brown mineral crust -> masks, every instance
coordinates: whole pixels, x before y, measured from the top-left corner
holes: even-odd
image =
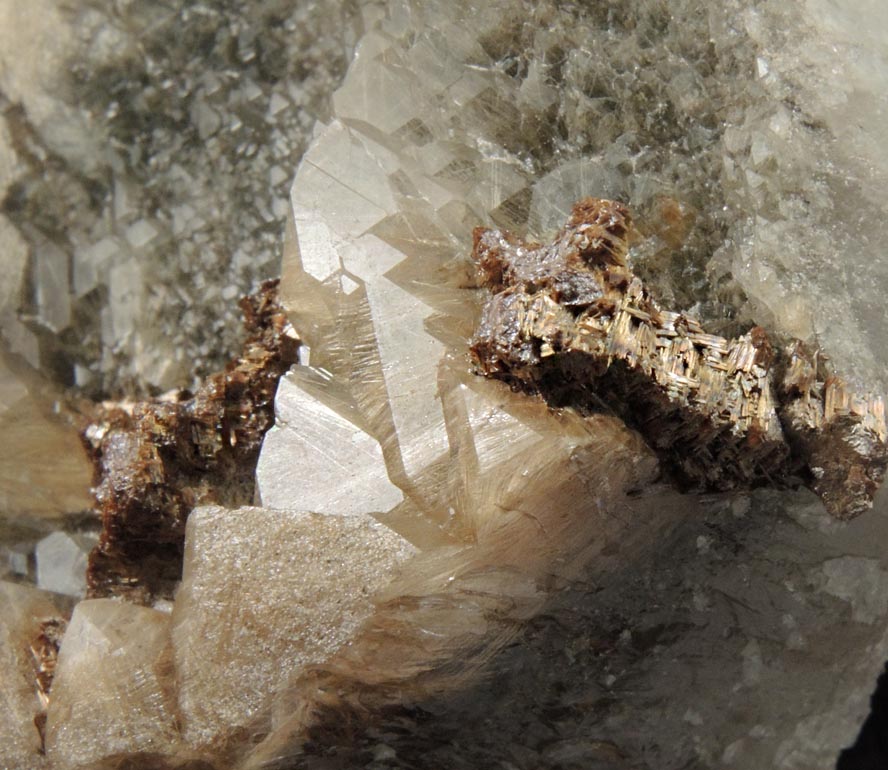
[[[278,281],[268,281],[256,294],[241,301],[248,336],[241,355],[221,372],[209,377],[194,394],[182,392],[133,404],[112,404],[101,407],[98,417],[84,432],[84,439],[95,461],[97,480],[95,495],[103,526],[99,543],[91,554],[87,574],[90,597],[122,596],[146,604],[157,598],[170,598],[181,575],[185,524],[190,511],[199,503],[217,503],[233,508],[253,501],[255,468],[263,437],[274,421],[273,402],[279,379],[295,361],[299,342],[277,298]]]
[[[811,487],[824,501],[828,509],[841,518],[850,518],[868,509],[874,495],[884,478],[888,459],[884,405],[880,398],[861,397],[853,393],[842,379],[830,375],[822,358],[799,340],[788,345],[783,353],[783,375],[780,382],[781,401],[781,420],[789,442],[810,469],[812,476]]]
[[[683,484],[718,490],[797,482],[800,473],[835,516],[851,517],[871,506],[873,493],[884,475],[886,461],[884,408],[880,399],[855,397],[841,380],[818,375],[796,355],[775,349],[765,331],[758,327],[733,341],[707,333],[693,317],[660,308],[626,261],[631,221],[627,208],[618,202],[588,198],[576,204],[568,222],[549,246],[527,243],[509,233],[476,227],[473,254],[482,284],[492,291],[470,346],[478,372],[541,396],[553,407],[572,407],[584,413],[610,408],[641,432]],[[779,389],[780,369],[786,373]]]

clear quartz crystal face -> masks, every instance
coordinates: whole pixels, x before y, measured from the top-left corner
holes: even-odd
[[[378,470],[384,462],[379,442],[348,419],[356,410],[336,399],[328,378],[307,367],[296,367],[280,381],[276,398],[275,424],[264,437],[264,447],[257,469],[258,498],[265,507],[286,509],[294,505],[293,489],[304,489],[299,502],[308,510],[324,513],[347,515],[363,515],[390,510],[403,500],[403,492]]]

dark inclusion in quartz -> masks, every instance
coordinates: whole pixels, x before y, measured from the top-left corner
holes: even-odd
[[[585,414],[608,407],[640,431],[675,476],[685,485],[721,491],[767,484],[808,484],[835,517],[850,518],[869,508],[888,463],[883,400],[854,394],[841,378],[829,375],[822,357],[795,339],[775,343],[760,326],[733,340],[707,333],[692,316],[661,309],[626,261],[631,221],[627,208],[618,202],[589,198],[576,203],[568,221],[549,246],[526,242],[508,232],[479,228],[475,229],[473,255],[482,284],[491,292],[470,347],[478,372],[542,397],[553,407],[571,407]]]

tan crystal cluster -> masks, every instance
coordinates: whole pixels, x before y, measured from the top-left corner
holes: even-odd
[[[372,519],[267,509],[206,507],[195,510],[188,519],[185,571],[173,606],[145,607],[117,599],[88,599],[78,603],[71,616],[71,602],[37,590],[7,583],[0,584],[4,673],[1,681],[5,716],[0,734],[0,760],[10,769],[46,767],[56,769],[113,767],[124,756],[150,767],[173,767],[199,757],[225,768],[235,761],[244,729],[267,729],[270,704],[295,673],[326,659],[353,638],[358,627],[374,611],[372,596],[392,579],[394,568],[413,555],[414,547]]]
[[[833,515],[847,519],[870,508],[888,464],[884,402],[880,397],[856,395],[841,378],[829,376],[800,341],[789,342],[785,353],[775,347],[761,326],[732,341],[709,333],[690,315],[663,310],[627,263],[630,217],[625,205],[589,197],[575,204],[568,222],[549,246],[529,243],[507,232],[476,228],[473,254],[483,284],[492,291],[471,344],[479,372],[542,396],[554,407],[572,407],[586,413],[608,406],[641,431],[684,482],[717,490],[785,482],[790,474],[802,473]]]
[[[393,703],[453,690],[474,680],[482,666],[539,610],[554,588],[577,576],[591,558],[601,573],[649,549],[657,534],[678,519],[680,506],[653,499],[630,501],[626,494],[646,486],[657,474],[657,464],[641,442],[614,417],[555,414],[496,383],[484,382],[447,358],[440,363],[443,381],[450,381],[445,408],[453,443],[450,509],[421,524],[424,512],[402,497],[395,498],[365,471],[344,493],[353,508],[320,513],[274,508],[201,507],[190,513],[186,526],[184,571],[173,601],[145,607],[116,599],[87,599],[76,605],[56,661],[43,649],[47,618],[19,621],[11,614],[15,634],[28,634],[9,649],[42,651],[22,672],[19,687],[31,695],[10,720],[31,739],[28,745],[6,749],[12,768],[45,754],[52,769],[113,767],[123,756],[164,769],[200,759],[214,767],[258,768],[293,758],[314,730],[328,731],[347,713],[362,723]],[[354,464],[329,467],[326,486],[346,480]],[[46,706],[45,740],[33,723]],[[277,404],[285,411],[288,391],[282,388]],[[357,509],[357,499],[377,513]],[[352,448],[370,462],[359,443]],[[375,468],[386,473],[381,454]],[[307,475],[303,483],[323,483]]]
[[[638,437],[611,415],[587,420],[570,413],[557,413],[469,372],[467,343],[477,291],[461,287],[464,264],[443,265],[413,266],[408,255],[376,237],[363,241],[351,254],[365,261],[365,280],[335,281],[332,297],[316,286],[299,298],[300,318],[312,332],[332,323],[338,334],[325,345],[312,337],[311,364],[294,365],[282,380],[275,396],[276,419],[256,468],[259,507],[189,507],[189,501],[224,496],[241,476],[207,464],[196,486],[193,468],[208,445],[210,459],[242,442],[219,442],[216,421],[203,419],[229,390],[266,395],[284,358],[279,349],[284,330],[271,296],[258,299],[270,321],[239,363],[182,403],[146,403],[133,433],[125,417],[88,431],[107,475],[99,489],[107,527],[92,563],[92,574],[116,551],[114,578],[92,586],[154,607],[97,597],[78,603],[63,641],[47,703],[45,744],[36,739],[54,769],[110,767],[123,756],[167,767],[198,759],[219,767],[261,767],[293,758],[314,730],[327,730],[347,713],[364,722],[394,702],[451,691],[469,683],[564,581],[574,579],[593,556],[597,573],[642,555],[680,515],[681,505],[628,498],[657,477],[657,462]],[[290,235],[285,278],[292,283],[312,279],[299,262],[321,246],[304,217]],[[316,197],[329,177],[313,177],[315,154],[303,165],[295,191]],[[391,282],[395,258],[439,283]],[[184,567],[175,595],[157,580],[174,572],[176,548],[184,541]],[[399,215],[390,223],[389,240],[408,238],[418,223],[400,225]],[[432,302],[452,313],[439,316],[440,333],[427,333]],[[336,216],[336,206],[317,205],[312,217]],[[331,309],[308,315],[317,301],[332,300]],[[295,501],[311,503],[312,512],[292,509]],[[225,453],[220,468],[240,469]],[[232,436],[239,422],[220,420]]]

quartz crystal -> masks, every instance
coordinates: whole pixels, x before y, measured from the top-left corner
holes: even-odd
[[[0,5],[0,176],[0,316],[7,341],[32,364],[49,370],[55,379],[96,396],[140,395],[190,385],[222,366],[240,339],[239,319],[231,299],[251,292],[261,280],[276,277],[286,194],[294,166],[309,141],[315,119],[327,114],[330,95],[342,74],[362,25],[352,0],[283,5],[275,0],[241,0],[221,5],[179,0],[166,4],[68,3],[46,0],[27,6],[5,0]]]
[[[0,560],[0,579],[8,579],[12,577],[27,581],[35,578],[35,567],[32,550],[28,543],[17,543],[9,546],[5,545],[0,548]]]
[[[389,581],[400,564],[415,550],[396,534],[367,517],[249,508],[231,510],[218,507],[198,508],[188,519],[183,580],[174,602],[172,635],[185,740],[199,746],[222,744],[268,709],[271,698],[296,671],[323,660],[349,641],[363,620],[372,612],[371,596]]]
[[[425,547],[403,566],[398,579],[379,593],[376,608],[350,641],[320,666],[299,672],[277,698],[271,733],[245,761],[244,768],[260,768],[271,762],[294,761],[308,735],[333,731],[345,714],[360,719],[372,718],[391,705],[458,691],[478,676],[487,661],[514,637],[524,623],[540,611],[553,589],[579,576],[590,562],[596,579],[602,579],[617,561],[642,558],[659,536],[684,513],[675,493],[631,501],[626,494],[650,484],[658,464],[638,439],[613,417],[601,416],[587,423],[573,415],[552,416],[542,403],[528,404],[503,386],[477,380],[445,361],[441,371],[442,400],[455,451],[451,476],[441,481],[451,494],[450,539],[424,537]],[[411,510],[397,509],[384,520],[392,526],[411,533]],[[494,432],[510,437],[507,444],[486,441]]]
[[[78,597],[82,597],[86,592],[86,570],[88,553],[95,546],[97,538],[82,534],[71,534],[57,531],[38,542],[35,550],[38,587],[44,590]]]
[[[170,618],[168,613],[108,599],[83,600],[76,606],[60,650],[46,727],[46,752],[54,767],[62,770],[84,766],[117,754],[171,750],[177,741],[177,731],[170,648]]]
[[[558,718],[561,747],[541,755],[542,736],[503,727],[527,752],[519,766],[556,766],[572,756],[581,764],[604,757],[604,748],[589,749],[590,735],[630,762],[655,766],[804,767],[829,761],[852,739],[882,657],[885,615],[857,622],[846,644],[813,641],[818,623],[837,629],[847,622],[825,586],[849,586],[862,562],[876,575],[887,565],[853,533],[870,532],[877,541],[883,503],[845,534],[803,493],[746,497],[737,512],[719,498],[685,502],[686,521],[663,500],[660,520],[640,512],[643,498],[617,502],[627,489],[612,475],[618,461],[562,466],[555,448],[567,415],[528,414],[540,406],[517,394],[472,384],[465,349],[480,307],[467,260],[474,225],[503,227],[531,240],[548,238],[583,196],[620,196],[639,211],[639,232],[627,259],[664,303],[694,313],[719,333],[742,334],[756,322],[823,347],[837,371],[864,393],[884,387],[879,354],[863,341],[880,328],[885,315],[850,312],[868,284],[860,272],[842,284],[804,255],[810,239],[765,241],[765,233],[830,230],[832,260],[882,219],[837,221],[835,201],[869,211],[874,204],[841,182],[847,165],[822,166],[828,181],[806,209],[788,180],[818,176],[813,147],[825,147],[804,116],[822,108],[802,71],[768,67],[755,78],[756,54],[775,41],[762,32],[789,18],[775,5],[677,3],[666,14],[649,2],[626,3],[602,13],[545,3],[501,2],[483,8],[406,2],[391,4],[378,27],[364,35],[344,84],[333,98],[334,114],[306,153],[294,184],[281,290],[295,324],[311,349],[311,364],[329,374],[329,394],[356,425],[380,443],[388,477],[404,491],[406,502],[383,520],[406,535],[418,518],[437,523],[439,537],[428,536],[400,591],[448,597],[449,620],[439,648],[424,646],[409,630],[435,621],[418,609],[386,616],[386,604],[366,628],[398,628],[399,662],[429,672],[448,654],[464,661],[503,642],[490,619],[505,596],[515,616],[528,617],[543,607],[545,576],[576,577],[574,555],[583,554],[588,578],[613,600],[608,633],[643,636],[652,598],[626,577],[635,571],[657,589],[660,624],[672,628],[668,649],[682,650],[683,674],[666,654],[626,664],[627,690],[662,691],[664,700],[686,704],[670,727],[640,721],[606,695],[619,678],[601,671],[603,704],[586,720],[570,710]],[[327,676],[296,681],[294,703],[351,681],[357,691],[410,677],[360,637]],[[265,740],[251,766],[296,752],[305,735],[305,708],[293,706],[296,714]],[[469,644],[461,625],[476,611],[461,592],[459,564],[478,566],[488,621]],[[749,118],[805,147],[778,160],[765,139],[743,143]],[[447,557],[453,593],[434,586],[426,559],[445,558],[447,537],[471,544]],[[734,537],[737,566],[720,573],[719,600],[706,591],[715,553],[727,560]],[[754,569],[757,595],[771,598],[751,611],[720,612],[743,600]],[[536,522],[540,563],[522,549],[521,522]],[[790,680],[810,695],[769,707]],[[565,702],[597,697],[572,676]],[[480,702],[514,716],[514,703],[475,693]],[[661,574],[641,565],[640,556],[655,542]],[[745,523],[769,521],[774,541],[748,533]],[[562,532],[550,523],[550,503],[572,524]],[[771,552],[805,553],[798,570]],[[638,711],[652,715],[661,708],[626,696]],[[781,105],[788,92],[803,101],[794,114]],[[598,422],[595,429],[616,448],[618,435]],[[822,301],[828,312],[812,326],[813,307]],[[585,487],[576,490],[567,469],[585,476]],[[818,606],[826,617],[806,616],[800,606]],[[794,17],[807,36],[826,34]],[[762,568],[771,558],[782,560],[786,570]],[[609,494],[593,491],[610,475]],[[693,620],[685,625],[685,601],[693,607]],[[284,453],[259,462],[285,464]],[[512,583],[496,578],[513,568]]]
[[[258,495],[262,504],[270,508],[288,508],[297,500],[309,510],[321,513],[356,515],[387,512],[403,500],[403,493],[380,471],[382,459],[380,443],[348,419],[349,407],[331,397],[329,405],[319,398],[330,391],[329,381],[321,372],[305,367],[294,367],[280,382],[275,402],[275,424],[264,438],[264,449],[256,470]],[[338,407],[346,416],[337,412]]]

